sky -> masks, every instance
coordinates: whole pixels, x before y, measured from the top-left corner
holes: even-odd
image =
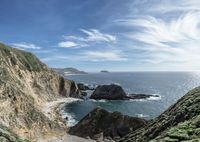
[[[200,70],[200,0],[119,0],[31,0],[1,0],[0,5],[0,41],[5,43],[15,48],[31,52],[37,56],[42,61],[51,67],[56,67],[60,68],[69,67],[74,67],[81,70],[95,72],[100,70],[119,71],[187,71]]]

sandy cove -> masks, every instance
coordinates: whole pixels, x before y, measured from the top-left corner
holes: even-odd
[[[60,113],[60,109],[66,104],[78,101],[82,101],[80,99],[72,98],[66,98],[60,97],[62,98],[59,98],[54,101],[49,102],[42,105],[41,107],[42,112],[50,119],[52,120],[59,119],[61,120],[61,123],[63,123],[63,127],[64,127],[65,131],[61,132],[51,132],[45,135],[44,137],[35,139],[34,141],[37,142],[95,142],[94,140],[86,139],[79,137],[67,134],[67,129],[68,129],[67,125],[64,125],[65,124],[65,120],[62,117]]]

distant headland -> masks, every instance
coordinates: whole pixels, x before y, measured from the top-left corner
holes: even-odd
[[[83,71],[81,71],[75,68],[70,67],[68,68],[53,68],[53,70],[57,72],[59,74],[65,76],[72,75],[83,74],[87,74],[87,72]]]

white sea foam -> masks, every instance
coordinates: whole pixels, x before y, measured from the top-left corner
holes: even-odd
[[[136,114],[137,117],[141,118],[145,118],[149,117],[149,115],[141,114]]]
[[[75,119],[75,115],[71,113],[65,112],[64,110],[60,110],[62,111],[60,112],[63,119],[65,119],[67,122],[67,126],[70,127],[71,127],[77,124],[79,122]]]
[[[161,98],[161,95],[157,94],[152,94],[155,95],[148,98],[146,99],[149,100],[161,100],[162,96]]]
[[[75,115],[72,113],[67,112],[62,108],[67,104],[68,104],[79,101],[83,101],[81,99],[71,98],[67,98],[65,103],[60,106],[60,114],[62,118],[66,120],[68,128],[69,127],[71,127],[77,124],[79,122],[75,119]]]
[[[89,99],[89,101],[96,102],[107,102],[107,100],[101,99],[103,100],[99,100]]]

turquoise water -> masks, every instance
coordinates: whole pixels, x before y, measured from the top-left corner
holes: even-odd
[[[75,123],[85,116],[89,112],[96,107],[100,106],[104,108],[109,111],[118,111],[124,114],[132,116],[145,117],[143,118],[149,119],[153,118],[159,115],[171,105],[173,104],[187,92],[195,87],[200,86],[200,73],[196,72],[132,72],[130,73],[94,73],[83,75],[78,75],[68,76],[67,78],[75,81],[78,83],[85,83],[91,85],[95,85],[110,84],[114,83],[122,86],[127,93],[138,93],[155,94],[159,94],[161,98],[152,98],[148,100],[121,101],[110,101],[100,100],[102,101],[88,100],[75,102],[68,104],[63,108],[63,112],[66,112],[70,117],[71,123]]]

